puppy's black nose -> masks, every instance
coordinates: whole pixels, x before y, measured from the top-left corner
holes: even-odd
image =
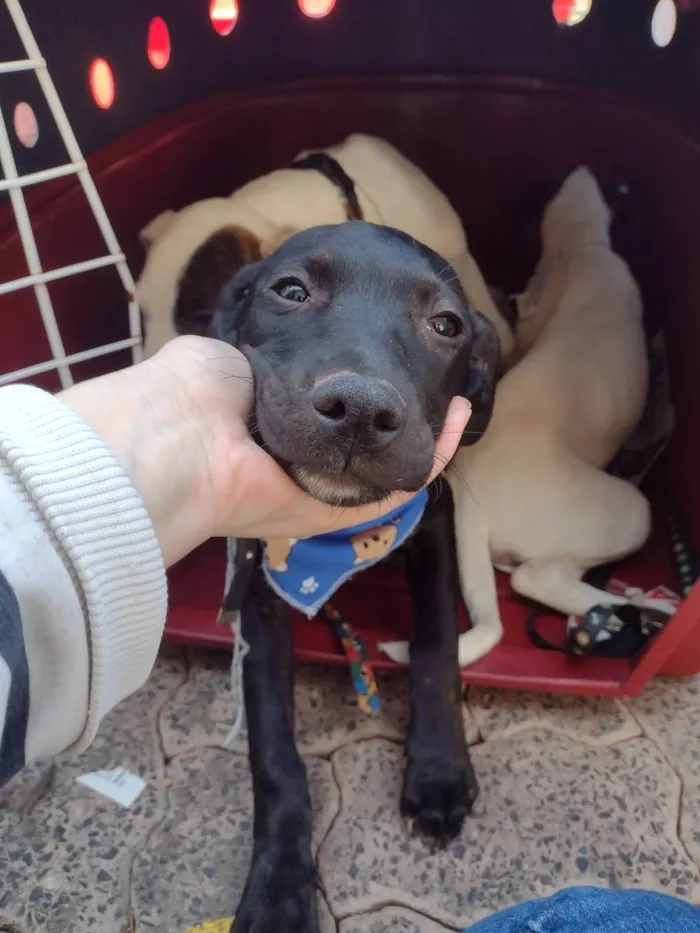
[[[406,405],[396,389],[386,382],[352,373],[344,373],[329,378],[313,389],[311,399],[317,418],[325,430],[332,432],[340,438],[355,436],[359,442],[375,448],[383,448],[397,438],[403,431],[406,419]]]

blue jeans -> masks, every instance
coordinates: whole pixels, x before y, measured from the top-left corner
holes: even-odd
[[[666,895],[643,891],[606,890],[588,887],[577,887],[564,890],[551,897],[523,903],[480,922],[463,933],[700,933],[700,910],[685,902]]]

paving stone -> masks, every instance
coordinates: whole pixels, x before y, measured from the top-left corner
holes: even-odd
[[[641,735],[640,727],[621,702],[615,698],[557,695],[519,691],[508,691],[482,687],[469,687],[468,702],[484,740],[506,737],[534,727],[546,728],[593,745],[608,745]]]
[[[550,894],[568,884],[648,887],[700,901],[700,814],[700,679],[654,681],[640,698],[625,702],[470,689],[464,720],[471,742],[477,737],[476,722],[487,742],[472,751],[483,792],[460,838],[441,853],[413,835],[397,813],[404,754],[399,743],[409,714],[407,674],[381,675],[382,716],[375,719],[358,712],[347,669],[300,666],[297,678],[297,730],[301,750],[332,758],[307,757],[314,805],[314,840],[317,847],[331,829],[318,858],[329,903],[319,894],[321,933],[440,933],[465,926],[518,900]],[[84,755],[30,766],[0,794],[0,929],[32,933],[127,933],[131,903],[142,933],[183,933],[191,924],[231,914],[239,898],[249,865],[253,805],[246,757],[216,749],[231,725],[227,655],[196,651],[187,682],[181,651],[160,660],[150,684],[107,717],[95,743]],[[73,783],[80,773],[122,765],[142,775],[149,785],[129,811]],[[179,755],[168,765],[169,801],[165,795],[165,773],[155,725],[160,715],[166,755]],[[679,842],[676,832],[681,781],[683,785]],[[344,809],[338,815],[340,782]],[[244,734],[237,747],[246,753]]]
[[[615,887],[645,887],[693,899],[700,897],[700,874],[676,838],[680,782],[651,740],[639,737],[611,747],[592,748],[557,733],[535,730],[477,746],[472,754],[482,793],[460,836],[444,850],[435,850],[431,843],[411,834],[398,813],[403,757],[400,746],[380,739],[352,744],[337,751],[331,759],[341,788],[342,810],[320,851],[320,871],[334,916],[342,919],[392,902],[417,911],[458,929],[516,902],[550,894],[566,886],[587,884]]]
[[[663,754],[680,775],[683,788],[681,799],[680,836],[696,864],[700,865],[700,677],[682,679],[658,678],[651,682],[640,697],[625,701],[632,713],[636,717],[646,733],[658,746]]]
[[[320,933],[337,933],[337,924],[331,912],[327,901],[320,889],[317,893],[318,903]]]
[[[26,767],[6,785],[0,789],[0,819],[13,819],[30,812],[39,800],[51,787],[56,779],[56,766],[54,762],[41,760],[32,763]]]
[[[298,747],[302,754],[327,756],[348,741],[376,737],[402,739],[407,725],[409,712],[408,677],[405,671],[377,674],[381,698],[381,713],[377,716],[366,715],[359,710],[348,670],[343,667],[330,667],[298,665],[295,678],[296,731]],[[230,655],[220,652],[195,651],[191,656],[188,679],[162,713],[161,728],[166,756],[170,757],[194,748],[223,746],[234,720],[230,689]],[[468,740],[473,743],[479,738],[475,721],[465,705],[464,717]],[[247,755],[247,736],[244,728],[232,746],[234,751]]]
[[[422,915],[410,910],[396,907],[386,907],[373,912],[351,917],[340,922],[337,933],[448,933],[448,928]]]
[[[168,766],[169,804],[168,815],[155,830],[134,861],[132,892],[134,912],[145,933],[176,933],[204,921],[232,915],[243,891],[252,851],[253,800],[247,757],[216,749],[210,748],[190,751],[176,757]],[[313,809],[313,842],[316,850],[338,812],[339,794],[330,762],[311,757],[306,759]],[[333,931],[327,914],[325,930]]]
[[[381,702],[381,710],[378,716],[368,715],[359,710],[355,693],[347,668],[325,668],[306,666],[297,673],[295,694],[297,739],[301,752],[326,756],[350,741],[381,737],[403,741],[408,723],[410,710],[409,680],[406,671],[380,672],[376,673]],[[476,724],[466,704],[463,708],[465,730],[470,744],[479,740]]]
[[[52,766],[38,764],[20,774],[0,797],[0,879],[0,925],[15,923],[33,933],[120,933],[127,923],[129,906],[129,873],[132,855],[164,813],[163,762],[156,722],[160,707],[185,679],[184,659],[170,656],[160,659],[147,685],[106,716],[92,746],[80,756],[60,756]],[[123,767],[142,776],[148,785],[129,810],[75,783],[75,777],[90,771]]]
[[[222,746],[233,724],[233,712],[231,698],[230,675],[231,653],[194,649],[188,653],[189,666],[187,680],[161,712],[160,727],[165,755],[169,759],[180,753],[197,748]],[[235,746],[236,750],[246,753],[245,731]]]

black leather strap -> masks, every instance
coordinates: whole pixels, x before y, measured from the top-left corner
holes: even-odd
[[[230,625],[240,611],[243,599],[247,591],[252,574],[261,557],[261,547],[259,539],[236,539],[236,548],[233,562],[231,583],[222,603],[217,620],[218,625]]]
[[[323,152],[316,152],[296,160],[292,164],[292,168],[304,170],[311,170],[318,171],[340,190],[345,202],[347,220],[363,220],[364,216],[358,200],[354,182],[347,174],[339,163],[331,156]]]

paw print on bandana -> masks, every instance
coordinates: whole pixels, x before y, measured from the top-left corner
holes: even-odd
[[[319,587],[319,584],[315,578],[316,577],[311,576],[302,581],[300,588],[300,593],[305,596],[314,594]]]

